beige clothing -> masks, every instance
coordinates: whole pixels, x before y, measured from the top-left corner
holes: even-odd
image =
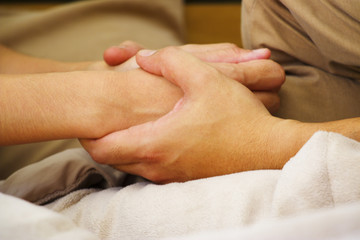
[[[183,43],[184,36],[183,7],[181,0],[89,0],[68,4],[42,11],[12,11],[0,7],[0,42],[8,47],[29,55],[67,61],[101,60],[104,50],[110,46],[116,45],[126,40],[133,40],[149,48],[155,49],[171,45],[179,45]],[[0,179],[4,179],[18,169],[31,163],[39,161],[53,154],[69,148],[80,147],[78,140],[60,140],[50,142],[29,144],[6,147],[0,147]]]
[[[355,117],[360,117],[360,2],[356,0],[345,1],[341,0],[314,1],[310,0],[295,1],[291,0],[244,0],[242,6],[242,23],[243,43],[246,48],[255,48],[266,47],[272,49],[272,58],[285,68],[287,76],[286,82],[280,91],[281,101],[281,108],[277,115],[286,118],[291,118],[306,121],[324,121]]]
[[[87,0],[63,5],[43,11],[33,12],[12,12],[6,9],[0,9],[0,42],[11,48],[27,54],[59,60],[70,61],[101,60],[103,51],[110,46],[117,45],[124,40],[132,40],[141,44],[148,48],[160,48],[165,46],[182,44],[184,36],[182,2],[181,0],[107,0]]]

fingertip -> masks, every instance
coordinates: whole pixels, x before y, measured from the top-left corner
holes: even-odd
[[[138,56],[139,55],[143,57],[147,57],[151,56],[157,52],[156,50],[152,50],[144,49],[145,50],[141,50],[138,52]]]
[[[105,50],[104,55],[103,53],[103,58],[106,63],[111,66],[115,66],[120,64],[126,60],[127,60],[128,57],[125,49],[120,47],[113,46]]]
[[[271,55],[271,51],[267,48],[259,48],[261,49],[248,50],[244,50],[243,49],[242,54],[239,55],[238,63],[243,62],[253,61],[254,60],[269,59]]]
[[[154,59],[150,58],[156,53],[157,53],[157,50],[142,49],[144,50],[140,50],[136,55],[136,61],[137,63],[142,69],[151,73],[159,75],[160,73],[160,69],[158,69],[159,65],[159,60]]]
[[[257,59],[266,59],[270,58],[271,54],[271,51],[267,48],[261,48],[259,49],[252,50],[252,55],[253,53],[256,58]]]

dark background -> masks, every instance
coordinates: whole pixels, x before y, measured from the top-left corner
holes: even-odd
[[[68,2],[72,2],[77,0],[1,0],[1,3],[55,3]],[[186,4],[187,3],[239,3],[242,1],[240,0],[184,0]]]

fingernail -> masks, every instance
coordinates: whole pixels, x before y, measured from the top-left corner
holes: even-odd
[[[147,57],[152,55],[157,51],[155,50],[141,50],[137,53],[141,56]]]
[[[270,50],[266,48],[262,48],[258,49],[252,50],[253,53],[258,53],[256,54],[260,53],[261,54],[266,53]]]

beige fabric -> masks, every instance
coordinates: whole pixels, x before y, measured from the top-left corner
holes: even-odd
[[[356,0],[345,1],[339,0],[320,1],[306,0],[301,1],[283,0],[245,0],[242,7],[243,21],[242,20],[243,44],[247,48],[269,47],[272,51],[272,58],[283,65],[287,74],[287,80],[280,92],[282,103],[278,116],[286,118],[292,118],[307,121],[325,121],[360,116],[360,2]]]
[[[0,42],[18,51],[35,56],[67,61],[100,60],[103,52],[108,46],[116,45],[125,40],[134,40],[149,48],[158,48],[170,45],[178,45],[183,43],[183,12],[182,0],[88,0],[63,5],[43,11],[16,11],[0,8]],[[4,179],[19,168],[38,161],[55,153],[70,148],[81,147],[77,140],[62,140],[42,143],[29,144],[7,147],[0,147],[0,179]]]
[[[4,9],[1,13],[0,24],[0,42],[12,48],[27,54],[61,60],[79,61],[86,60],[97,60],[102,58],[103,50],[110,46],[116,45],[125,40],[132,40],[140,43],[149,48],[158,48],[170,45],[177,45],[182,43],[183,37],[182,0],[88,0],[73,3],[38,12],[10,12]]]
[[[5,179],[17,170],[29,164],[37,162],[50,156],[55,153],[68,149],[81,147],[81,146],[77,139],[72,139],[68,140],[62,140],[43,142],[39,143],[25,144],[2,147],[0,145],[0,179]]]
[[[39,162],[27,166],[17,171],[5,180],[0,183],[0,192],[15,196],[37,204],[44,204],[64,196],[73,191],[84,188],[105,188],[123,185],[131,178],[131,176],[115,170],[108,166],[95,163],[84,149],[79,148],[65,151],[51,156]]]

